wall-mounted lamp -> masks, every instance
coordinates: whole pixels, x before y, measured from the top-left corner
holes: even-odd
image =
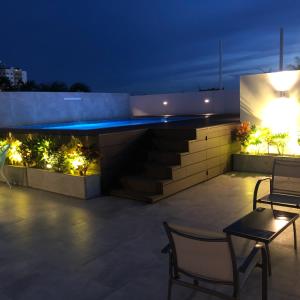
[[[269,80],[269,81],[275,90],[279,92],[286,92],[288,91],[294,86],[298,79],[299,73],[296,71],[282,71],[280,72],[276,72],[268,74]]]
[[[165,106],[167,106],[168,105],[168,101],[164,101],[161,103]]]
[[[210,103],[210,99],[206,98],[205,100],[204,98],[204,103]]]
[[[287,91],[279,91],[278,94],[279,92],[279,97],[288,98],[289,96],[289,92]]]
[[[78,97],[64,97],[63,99],[66,101],[79,101],[83,99],[79,97]]]

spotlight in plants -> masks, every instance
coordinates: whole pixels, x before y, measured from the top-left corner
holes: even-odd
[[[252,127],[248,121],[241,123],[241,124],[236,132],[236,138],[240,141],[242,149],[241,149],[243,153],[258,154],[276,154],[280,155],[289,154],[293,155],[297,154],[300,148],[298,144],[298,149],[293,149],[292,153],[289,147],[290,143],[295,139],[287,132],[273,132],[270,128],[255,126],[253,124]]]
[[[38,136],[33,137],[29,135],[22,141],[15,139],[11,134],[6,139],[0,140],[0,147],[9,144],[10,146],[6,161],[11,165],[24,166],[32,168],[36,168],[68,174],[84,176],[89,172],[89,174],[94,174],[98,172],[99,166],[98,162],[99,154],[97,150],[92,146],[84,146],[78,138],[72,137],[69,143],[65,144],[58,144],[55,138],[50,137]]]

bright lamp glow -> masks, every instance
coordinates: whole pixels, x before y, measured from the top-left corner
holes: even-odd
[[[271,84],[276,91],[282,91],[282,92],[290,90],[295,84],[298,79],[298,72],[294,71],[283,71],[279,72],[271,73],[268,75]]]
[[[206,98],[204,101],[204,103],[210,103],[210,99]]]
[[[80,157],[76,157],[78,158],[74,158],[71,162],[72,166],[76,169],[77,169],[84,164],[83,159]]]
[[[279,133],[288,132],[296,127],[297,127],[297,119],[299,115],[299,108],[300,110],[299,104],[295,99],[291,99],[282,97],[269,102],[265,108],[263,112],[263,119],[262,125],[271,129],[275,133]]]
[[[10,142],[10,148],[8,154],[8,156],[10,160],[12,163],[17,165],[21,163],[22,161],[22,157],[20,151],[20,145],[22,144],[19,140],[15,140],[15,139]]]
[[[270,129],[274,133],[288,133],[289,137],[289,141],[287,147],[287,152],[291,154],[295,154],[299,153],[298,136],[299,125],[298,123],[300,119],[300,104],[296,100],[292,98],[280,97],[268,103],[262,113],[262,126]]]
[[[162,105],[163,104],[165,106],[169,105],[168,104],[168,101],[163,101]]]

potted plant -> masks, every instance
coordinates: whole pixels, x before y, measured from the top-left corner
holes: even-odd
[[[83,145],[79,139],[72,137],[70,142],[67,144],[59,147],[55,142],[48,137],[43,139],[36,144],[33,153],[36,163],[35,168],[29,168],[27,172],[28,178],[28,185],[31,187],[58,193],[83,199],[86,199],[99,196],[101,191],[100,188],[100,175],[98,169],[98,173],[90,172],[90,168],[93,164],[98,165],[97,162],[99,154],[92,145],[88,147]]]
[[[268,128],[253,125],[251,126],[249,122],[242,122],[236,133],[236,139],[241,142],[241,152],[233,155],[233,170],[237,171],[263,173],[270,174],[272,171],[273,162],[276,157],[286,155],[286,148],[290,134],[284,132],[282,133],[274,133]]]
[[[10,183],[10,184],[14,185],[27,186],[27,169],[25,165],[24,167],[24,163],[21,152],[21,148],[22,142],[19,140],[15,138],[10,134],[7,138],[0,140],[0,146],[3,146],[9,143],[10,147],[7,154],[6,163],[4,166],[4,171],[5,175]],[[0,178],[1,182],[2,181],[4,179]]]

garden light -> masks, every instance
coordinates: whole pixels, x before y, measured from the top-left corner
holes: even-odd
[[[11,134],[6,139],[0,140],[0,147],[9,144],[10,146],[8,153],[8,160],[9,164],[13,165],[30,167],[49,170],[68,174],[85,176],[90,166],[94,165],[93,173],[97,168],[99,153],[91,147],[84,147],[79,139],[74,137],[67,144],[57,145],[56,141],[49,137],[33,137],[29,135],[22,141],[15,139]]]
[[[71,163],[75,170],[76,169],[77,169],[84,164],[83,159],[79,157],[80,158],[75,158],[71,160]]]

